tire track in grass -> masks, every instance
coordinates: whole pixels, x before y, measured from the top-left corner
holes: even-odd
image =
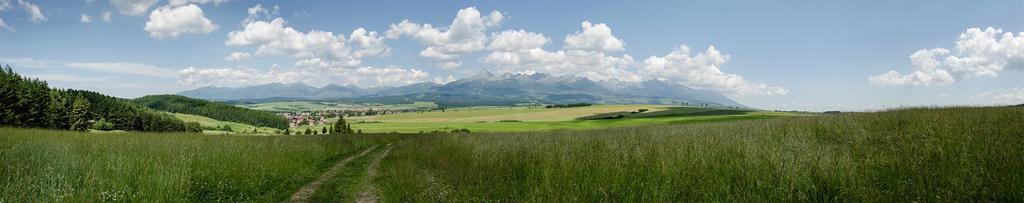
[[[373,179],[377,177],[378,171],[377,169],[382,159],[388,156],[395,144],[388,144],[387,148],[379,155],[375,158],[371,164],[367,168],[366,176],[364,182],[365,188],[362,192],[357,195],[356,202],[363,203],[375,203],[379,201],[378,193],[377,189],[373,183]]]
[[[374,146],[369,148],[359,154],[350,156],[340,161],[333,166],[327,171],[325,172],[317,179],[304,186],[295,192],[287,202],[308,202],[310,198],[319,188],[322,183],[336,175],[346,164],[354,159],[361,157],[365,155],[379,146]]]

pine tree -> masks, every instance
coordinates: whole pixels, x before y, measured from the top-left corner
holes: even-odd
[[[337,120],[333,127],[335,133],[345,134],[349,134],[354,133],[354,132],[344,119],[344,117],[339,117],[338,122]]]
[[[321,131],[322,134],[327,134],[328,132],[326,127],[323,127]]]
[[[74,100],[70,116],[69,115],[70,130],[74,130],[78,131],[81,130],[85,130],[89,128],[89,121],[90,117],[89,113],[90,103],[86,98],[79,94]]]

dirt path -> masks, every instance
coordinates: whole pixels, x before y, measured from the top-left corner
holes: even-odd
[[[294,193],[288,201],[289,202],[308,202],[310,197],[315,193],[323,182],[329,179],[337,174],[347,163],[352,161],[352,160],[365,155],[379,146],[374,146],[368,149],[367,149],[359,154],[350,156],[340,161],[333,166],[327,171],[322,174],[319,178],[312,182],[304,186]]]
[[[378,172],[377,169],[382,159],[389,155],[390,151],[394,146],[394,144],[389,144],[385,150],[379,155],[374,159],[368,167],[364,182],[366,187],[356,198],[356,202],[363,203],[376,203],[379,199],[376,187],[372,183],[373,179],[376,177]]]

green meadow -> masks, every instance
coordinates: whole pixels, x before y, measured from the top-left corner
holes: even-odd
[[[799,115],[790,113],[747,110],[705,108],[693,107],[678,107],[662,105],[596,105],[587,107],[565,108],[487,107],[462,108],[420,113],[408,113],[349,118],[353,128],[368,133],[412,133],[466,129],[472,132],[512,132],[593,129],[612,127],[703,122],[759,119]],[[637,112],[644,108],[645,112]],[[320,129],[314,125],[313,129]]]
[[[249,136],[135,132],[106,134],[44,130],[0,128],[0,202],[186,201],[277,202],[292,200],[338,202],[378,199],[385,202],[590,202],[766,201],[1005,202],[1024,201],[1024,124],[1024,107],[952,107],[948,108],[910,108],[871,113],[847,113],[839,115],[785,116],[757,115],[775,112],[747,112],[740,114],[706,111],[703,116],[767,116],[763,119],[724,119],[717,122],[666,121],[661,123],[633,121],[639,119],[681,119],[686,117],[633,115],[637,118],[576,121],[606,128],[522,132],[410,134],[361,134],[306,136]],[[606,127],[616,122],[639,122],[644,124]]]

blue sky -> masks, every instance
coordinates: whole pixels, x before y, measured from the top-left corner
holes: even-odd
[[[368,87],[401,85],[419,82],[443,82],[470,76],[484,69],[494,72],[544,72],[603,80],[637,81],[659,79],[699,88],[719,91],[744,104],[759,108],[793,110],[870,110],[903,106],[936,105],[980,105],[1024,103],[1024,1],[538,1],[367,1],[121,0],[64,1],[0,0],[0,63],[12,64],[19,73],[48,80],[53,86],[93,90],[122,97],[175,92],[209,85],[236,86],[278,82],[304,82],[317,87],[331,83]]]

